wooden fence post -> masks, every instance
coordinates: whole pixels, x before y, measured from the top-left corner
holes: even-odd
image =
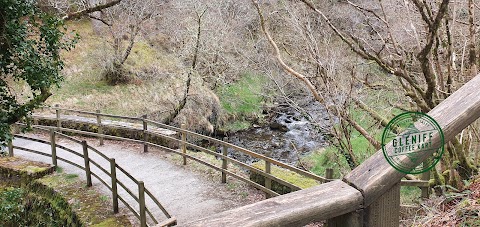
[[[421,198],[426,199],[430,198],[429,197],[430,187],[428,186],[426,187],[421,187]],[[421,174],[421,180],[428,181],[430,180],[430,170],[425,172]]]
[[[400,204],[400,183],[397,183],[390,189],[382,195],[374,202],[368,206],[365,210],[364,222],[366,226],[377,227],[399,226]]]
[[[395,185],[366,208],[358,210],[354,212],[349,213],[327,220],[327,227],[341,227],[345,226],[354,227],[360,227],[364,226],[373,227],[395,227],[399,226],[400,204],[400,183],[395,184]]]
[[[117,186],[116,167],[116,163],[114,158],[111,158],[110,161],[111,172],[110,176],[112,181],[111,183],[112,193],[113,205],[113,209],[114,213],[118,213],[119,212],[118,203],[118,195]]]
[[[326,179],[333,179],[333,173],[334,173],[332,168],[328,168],[324,171],[326,171],[325,174]]]
[[[50,129],[50,141],[52,157],[52,163],[56,168],[57,164],[57,160],[56,147],[56,137],[54,129]]]
[[[58,131],[60,131],[61,125],[60,112],[59,108],[59,104],[55,104],[55,110],[56,114],[57,126]]]
[[[144,152],[148,152],[148,145],[147,143],[148,139],[148,135],[147,130],[148,130],[147,126],[147,122],[146,121],[147,115],[144,115],[142,116],[143,120],[143,136]]]
[[[265,187],[271,190],[272,182],[271,178],[270,178],[266,176],[265,177]],[[266,160],[265,161],[265,173],[270,174],[271,172],[271,163]],[[268,192],[267,194],[267,198],[270,198],[271,196]]]
[[[186,157],[186,134],[183,130],[182,132],[181,137],[181,146],[183,157],[183,165],[186,165],[187,164]],[[181,124],[181,129],[184,130],[186,129],[186,125],[185,124]]]
[[[145,192],[144,183],[143,181],[139,181],[138,183],[139,197],[140,215],[140,219],[141,227],[146,227],[146,216],[145,197]]]
[[[363,227],[363,217],[364,213],[363,210],[357,210],[357,211],[338,216],[331,219],[327,220],[326,225],[328,227]]]
[[[228,166],[228,161],[226,157],[227,157],[228,153],[228,147],[225,145],[223,145],[222,150],[222,154],[224,157],[222,159],[222,169],[227,170]],[[225,172],[222,172],[222,176],[221,181],[222,183],[226,183],[226,179],[227,175]],[[223,139],[224,142],[227,142],[229,138],[225,137]]]
[[[104,145],[103,131],[103,127],[101,121],[100,110],[96,110],[96,114],[97,122],[98,131],[99,137],[98,135],[99,141],[99,143],[101,146]]]
[[[8,143],[8,149],[9,157],[13,157],[14,156],[13,141],[13,137],[12,140],[11,139]]]
[[[83,153],[85,165],[85,169],[87,182],[87,187],[91,187],[92,185],[91,173],[90,166],[90,161],[88,152],[88,148],[87,143],[86,141],[82,141]]]

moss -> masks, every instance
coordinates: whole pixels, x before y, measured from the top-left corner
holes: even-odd
[[[449,179],[450,177],[450,173],[451,173],[450,169],[446,170],[439,176],[443,177],[443,181],[441,178],[441,183],[444,184],[445,184],[445,179]]]
[[[318,182],[310,178],[305,177],[297,173],[272,165],[271,168],[271,174],[276,177],[287,182],[297,186],[303,189],[315,186],[319,184]],[[288,193],[292,191],[292,189],[285,185],[279,182],[272,181],[272,190],[278,192],[276,193],[284,194]],[[250,179],[260,184],[265,185],[265,179],[262,175],[251,172]],[[265,165],[264,161],[260,161],[252,164],[252,166],[256,168],[265,171]]]
[[[82,226],[82,224],[75,212],[73,212],[68,203],[62,196],[54,191],[54,189],[42,184],[38,180],[34,180],[25,185],[25,184],[20,188],[4,191],[0,197],[0,211],[1,209],[0,225],[3,226]],[[31,180],[31,178],[27,176],[21,176],[24,177],[21,181]],[[7,204],[14,202],[14,206]]]
[[[8,178],[13,179],[19,184],[26,184],[34,179],[40,178],[53,172],[54,171],[54,167],[48,164],[27,160],[17,157],[2,157],[0,160],[0,176]]]
[[[103,134],[108,135],[139,140],[143,140],[143,129],[137,129],[127,128],[123,126],[111,125],[103,125]],[[62,120],[62,127],[64,128],[73,129],[82,131],[98,133],[98,126],[96,126],[96,123],[83,121],[79,119],[80,120]],[[147,137],[149,142],[175,149],[177,145],[176,142],[169,141],[161,136],[157,136],[152,134]],[[39,125],[53,126],[57,126],[57,121],[53,118],[43,118],[38,120]],[[70,135],[76,135],[73,133],[64,133]]]
[[[13,217],[21,217],[20,222],[13,221],[9,219],[8,223],[4,223],[0,219],[0,226],[13,226],[12,222],[24,226],[35,226],[39,224],[43,226],[77,226],[90,225],[104,222],[107,219],[114,219],[114,223],[118,223],[109,226],[131,226],[126,216],[112,216],[111,211],[111,207],[108,201],[104,199],[92,188],[84,188],[84,183],[79,181],[77,174],[72,174],[58,173],[37,179],[34,177],[39,177],[39,173],[45,174],[46,172],[51,173],[54,168],[42,163],[28,161],[15,157],[13,158],[4,158],[0,159],[0,183],[1,188],[9,187],[13,185],[17,187],[22,187],[22,193],[21,206],[17,213],[7,214]]]
[[[44,167],[32,166],[27,166],[23,169],[29,173],[36,173],[45,171],[49,168]]]
[[[110,201],[109,199],[101,199],[107,196],[99,195],[93,188],[85,188],[83,182],[79,182],[77,174],[64,174],[66,173],[58,174],[51,175],[38,180],[42,184],[50,188],[54,188],[63,198],[69,198],[69,204],[85,225],[92,225],[104,222],[108,219],[113,219],[120,223],[125,223],[120,225],[110,225],[113,226],[131,226],[125,216],[116,216],[112,217]],[[78,188],[84,188],[81,190]]]
[[[125,223],[125,221],[124,220],[120,220],[116,218],[109,218],[107,219],[102,221],[102,222],[96,224],[90,225],[93,227],[105,227],[122,226],[131,226],[131,224],[129,223]]]

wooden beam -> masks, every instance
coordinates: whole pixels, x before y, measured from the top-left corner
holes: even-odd
[[[339,180],[335,180],[318,186],[265,200],[257,203],[238,208],[220,213],[187,224],[184,226],[204,226],[217,227],[258,226],[301,226],[316,221],[327,219],[354,211],[361,208],[363,198],[360,192],[347,184]]]
[[[452,139],[465,128],[480,117],[480,75],[477,75],[467,83],[428,113],[442,128],[445,142],[449,141]],[[365,198],[365,206],[369,205],[382,195],[406,175],[398,171],[391,166],[386,160],[381,149],[371,157],[343,178],[347,182],[362,192]],[[439,135],[436,135],[431,139],[434,147],[440,143]],[[418,159],[419,164],[434,151],[430,152],[426,152],[424,157]]]
[[[429,185],[429,181],[419,180],[402,180],[401,182],[401,186],[409,186],[424,187],[428,187]]]

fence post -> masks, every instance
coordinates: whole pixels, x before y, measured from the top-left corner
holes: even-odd
[[[113,209],[114,213],[118,213],[119,212],[118,205],[118,195],[117,186],[116,167],[116,163],[114,158],[111,158],[110,161],[111,172],[110,176],[112,181],[111,183],[112,193],[113,205]]]
[[[87,143],[86,141],[82,141],[83,153],[85,165],[85,169],[87,182],[87,187],[91,187],[92,185],[91,174],[90,165],[90,161],[88,151]]]
[[[139,195],[140,216],[141,227],[146,227],[146,216],[145,197],[145,192],[144,183],[143,181],[139,181],[138,183]]]
[[[265,160],[265,173],[270,174],[271,172],[271,163],[269,161]],[[270,178],[266,176],[265,177],[265,187],[271,190],[271,186],[272,182],[271,178]],[[271,196],[268,192],[267,194],[267,198],[270,198]]]
[[[103,127],[101,121],[100,110],[96,110],[97,125],[98,129],[99,138],[99,142],[101,146],[104,145],[103,131]]]
[[[328,168],[324,171],[326,171],[325,175],[326,179],[333,179],[333,170],[332,168]]]
[[[430,187],[428,186],[426,187],[421,187],[421,198],[426,199],[430,198],[429,197]],[[421,178],[421,180],[428,181],[430,180],[430,171],[425,171],[427,172],[422,173]]]
[[[399,226],[400,204],[400,183],[397,183],[390,189],[382,195],[374,202],[366,208],[357,210],[353,212],[341,215],[328,220],[326,226],[331,227],[342,227],[346,226],[353,227],[360,227],[365,226],[372,227]]]
[[[148,145],[147,143],[148,139],[148,135],[147,130],[148,130],[147,126],[147,122],[146,121],[147,115],[144,115],[142,116],[143,120],[143,134],[144,152],[148,152]]]
[[[12,140],[11,139],[8,143],[8,149],[9,157],[13,157],[14,156],[13,143],[13,137]]]
[[[57,166],[57,162],[56,145],[56,138],[54,129],[50,129],[50,141],[51,147],[52,159],[52,163],[55,167]]]
[[[61,125],[60,112],[59,108],[59,104],[55,104],[55,111],[56,113],[57,127],[60,132]]]
[[[390,189],[378,198],[377,200],[367,207],[365,211],[364,222],[367,226],[377,227],[388,226],[399,226],[400,204],[400,183],[397,183]]]
[[[223,145],[222,152],[223,156],[224,156],[222,160],[222,169],[227,170],[228,165],[228,161],[226,157],[227,157],[228,153],[228,147],[225,145]],[[221,181],[222,183],[226,183],[226,179],[227,175],[225,172],[222,172],[222,176]],[[223,140],[225,142],[229,139],[226,137],[224,137]]]
[[[183,165],[186,165],[187,164],[186,157],[186,134],[183,130],[182,132],[181,137],[181,146],[183,157]],[[181,124],[181,129],[184,130],[186,129],[186,125],[185,124]]]

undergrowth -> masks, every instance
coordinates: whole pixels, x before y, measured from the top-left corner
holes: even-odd
[[[239,80],[231,84],[222,87],[218,89],[219,98],[228,118],[227,122],[224,126],[225,131],[237,131],[251,127],[251,122],[257,122],[262,120],[262,114],[264,99],[264,89],[263,87],[266,81],[265,77],[251,73],[246,73],[241,76]]]

